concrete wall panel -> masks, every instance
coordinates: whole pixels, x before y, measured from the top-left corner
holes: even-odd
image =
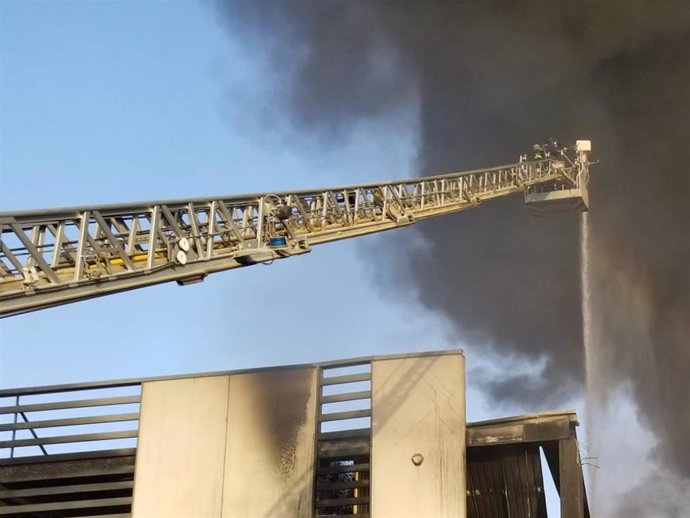
[[[444,355],[372,361],[372,465],[371,480],[372,516],[380,518],[464,518],[466,514],[465,444],[465,381],[464,358],[461,353]],[[417,453],[424,458],[418,467],[412,460]]]
[[[201,518],[221,516],[229,376],[219,376],[149,382],[143,384],[140,425],[136,464],[133,505],[133,518]]]
[[[311,518],[312,514],[317,379],[315,367],[301,369],[279,370],[233,375],[230,381],[230,389],[224,498],[222,517],[227,518]]]

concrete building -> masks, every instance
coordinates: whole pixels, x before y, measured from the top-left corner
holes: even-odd
[[[364,358],[325,363],[185,376],[6,390],[0,392],[0,516],[51,517],[311,518],[323,516],[349,516],[381,518],[538,518],[546,516],[541,450],[560,494],[562,518],[589,517],[580,465],[574,412],[553,412],[466,424],[464,355],[458,350],[432,353]]]

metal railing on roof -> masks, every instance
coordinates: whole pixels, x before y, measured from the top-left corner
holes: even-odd
[[[118,449],[133,449],[137,443],[141,384],[140,380],[109,383],[68,385],[30,389],[0,390],[0,464],[16,464],[29,462],[38,456],[57,460],[75,456],[88,457],[99,451]]]

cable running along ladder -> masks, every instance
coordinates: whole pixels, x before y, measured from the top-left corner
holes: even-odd
[[[171,281],[184,285],[202,281],[210,273],[276,260],[306,253],[315,245],[410,225],[419,220],[468,209],[489,200],[523,191],[533,212],[568,209],[587,210],[588,157],[589,141],[579,141],[573,151],[560,150],[549,155],[493,168],[388,182],[325,189],[166,201],[0,213],[0,317],[8,316],[91,298]]]

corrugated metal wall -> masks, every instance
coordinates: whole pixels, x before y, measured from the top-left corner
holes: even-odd
[[[467,449],[467,496],[468,518],[547,518],[539,446],[535,443],[497,446],[482,446]]]

